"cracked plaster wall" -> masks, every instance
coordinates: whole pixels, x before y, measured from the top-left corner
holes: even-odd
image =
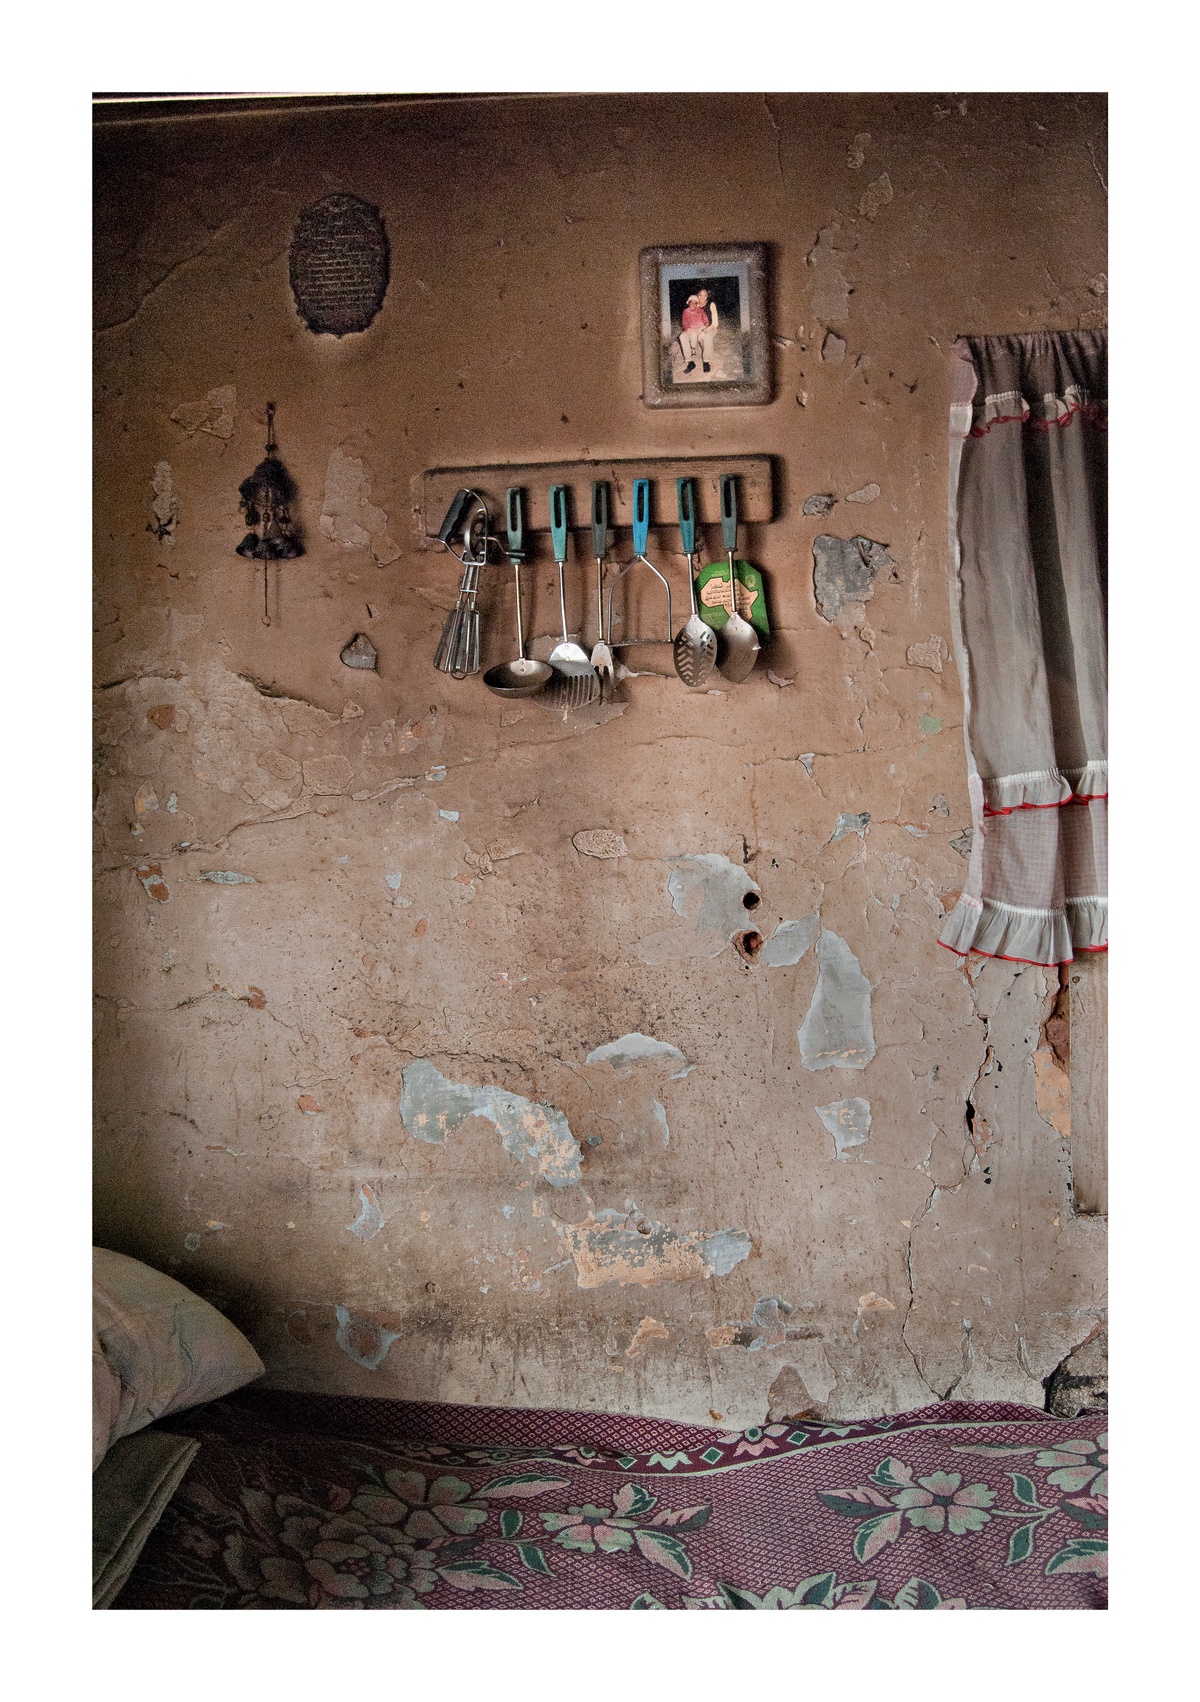
[[[565,97],[182,122],[101,132],[97,168],[97,1240],[162,1266],[229,1310],[283,1386],[413,1398],[632,1410],[747,1423],[801,1409],[855,1417],[955,1394],[1043,1403],[1042,1382],[1103,1318],[1103,1220],[1071,1211],[1069,1123],[1040,1091],[1033,1058],[1058,990],[1052,974],[1010,963],[964,968],[934,941],[963,877],[968,816],[958,677],[948,652],[945,479],[950,347],[956,333],[1084,326],[1104,322],[1103,101],[1089,96]],[[569,721],[436,674],[430,660],[458,579],[453,561],[411,547],[406,493],[423,466],[692,451],[774,453],[780,519],[748,530],[745,553],[764,569],[775,633],[748,684],[703,695],[643,673],[620,686],[623,714]],[[651,414],[641,407],[636,253],[645,244],[769,240],[776,400],[766,408]],[[334,187],[379,204],[392,238],[392,281],[382,313],[362,336],[313,338],[290,306],[286,253],[296,214]],[[269,399],[309,553],[272,574],[271,627],[262,626],[259,570],[238,557],[237,485],[260,458]],[[866,538],[887,547],[864,600],[814,605],[815,538]],[[797,1036],[853,1010],[845,1062],[813,1070]],[[485,590],[485,666],[512,653],[508,577]],[[701,150],[722,165],[701,197],[679,197],[680,164]],[[435,1087],[456,1114],[440,1142],[409,1122]],[[550,633],[557,612],[542,548],[530,631]],[[378,671],[346,669],[338,654],[357,632],[378,650]],[[814,998],[827,942],[837,940],[839,981]],[[674,535],[656,530],[657,555],[680,582]]]

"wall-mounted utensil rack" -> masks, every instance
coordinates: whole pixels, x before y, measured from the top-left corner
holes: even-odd
[[[491,515],[503,515],[506,488],[517,485],[526,492],[525,531],[546,533],[550,528],[550,487],[560,484],[571,488],[570,524],[573,530],[584,531],[590,526],[592,483],[599,479],[611,484],[610,527],[629,528],[632,524],[632,492],[635,479],[649,479],[652,484],[652,526],[676,526],[676,478],[693,479],[699,525],[720,526],[720,479],[725,473],[738,476],[739,519],[751,523],[769,522],[774,518],[772,457],[767,454],[748,455],[668,457],[615,460],[574,460],[551,463],[515,464],[428,469],[412,482],[412,506],[416,547],[424,549],[440,548],[439,529],[457,490],[468,486],[484,499]]]

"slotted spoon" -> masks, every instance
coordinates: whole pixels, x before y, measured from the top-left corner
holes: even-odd
[[[551,530],[554,554],[557,565],[563,637],[550,654],[549,663],[559,676],[548,688],[548,696],[566,710],[584,707],[599,695],[601,681],[585,650],[569,638],[565,605],[564,569],[568,548],[567,492],[565,486],[555,484],[550,490]]]
[[[694,689],[704,686],[716,665],[717,651],[716,633],[699,616],[696,603],[694,577],[695,535],[695,509],[693,485],[691,478],[679,478],[676,482],[681,541],[686,556],[691,612],[689,619],[674,638],[673,653],[676,672],[687,687]]]

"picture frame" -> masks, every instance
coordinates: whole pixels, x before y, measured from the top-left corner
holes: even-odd
[[[765,404],[773,398],[767,314],[767,249],[765,244],[735,244],[647,247],[640,255],[641,324],[643,351],[643,403],[649,407],[716,407]]]

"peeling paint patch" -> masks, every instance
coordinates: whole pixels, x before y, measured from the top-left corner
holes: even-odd
[[[939,635],[931,634],[929,640],[911,644],[906,651],[906,661],[910,666],[923,667],[940,675],[943,670],[943,664],[948,655],[948,648],[944,639]]]
[[[856,134],[852,143],[847,145],[846,163],[849,168],[855,170],[861,169],[865,159],[865,152],[871,141],[871,134],[866,132]]]
[[[705,1332],[708,1340],[714,1350],[736,1345],[752,1351],[783,1346],[788,1340],[809,1339],[817,1334],[811,1326],[789,1327],[789,1320],[795,1316],[796,1308],[777,1294],[760,1298],[753,1309],[750,1320],[712,1327]]]
[[[158,811],[159,802],[153,788],[149,783],[145,783],[136,793],[134,799],[135,814],[139,816]]]
[[[616,1070],[650,1058],[659,1058],[678,1064],[670,1079],[681,1079],[698,1066],[688,1062],[683,1053],[675,1046],[634,1031],[596,1048],[586,1056],[586,1064],[609,1063]]]
[[[184,1238],[183,1244],[185,1249],[190,1252],[198,1251],[201,1245],[201,1238],[199,1234],[195,1232],[190,1232]]]
[[[920,721],[920,730],[923,737],[928,737],[940,733],[942,726],[941,718],[926,714],[922,714]]]
[[[786,967],[798,963],[816,940],[820,930],[820,918],[815,913],[802,918],[780,922],[758,955],[758,962],[768,967]]]
[[[859,813],[844,813],[840,814],[829,844],[834,843],[852,834],[856,834],[864,841],[871,817],[869,811]]]
[[[335,795],[345,792],[353,776],[353,769],[348,759],[340,755],[330,755],[322,757],[311,758],[303,763],[304,786],[309,792],[319,795]]]
[[[664,1139],[664,1147],[669,1145],[670,1134],[665,1107],[656,1098],[650,1101],[652,1113],[662,1130]]]
[[[832,493],[816,493],[808,497],[803,504],[802,513],[807,516],[825,517],[831,512],[836,503],[836,496]]]
[[[628,854],[626,844],[621,835],[609,829],[594,829],[579,831],[572,836],[572,844],[583,855],[604,860],[620,858]]]
[[[170,416],[171,421],[190,437],[201,431],[227,441],[231,438],[235,429],[236,409],[236,388],[230,385],[217,387],[209,391],[203,400],[181,404],[173,410]]]
[[[846,495],[845,502],[866,505],[875,501],[881,493],[880,488],[876,483],[871,482]]]
[[[439,817],[455,824],[459,819],[460,812],[452,810],[439,809]]]
[[[371,1187],[365,1183],[360,1185],[359,1195],[360,1205],[359,1213],[355,1220],[345,1227],[363,1242],[369,1241],[382,1229],[385,1220],[377,1196]]]
[[[555,1228],[571,1255],[579,1288],[593,1288],[612,1283],[649,1286],[660,1282],[695,1280],[724,1275],[749,1256],[752,1245],[750,1234],[744,1230],[693,1231],[680,1233],[637,1214],[604,1209],[577,1224],[555,1222]]]
[[[250,884],[257,884],[255,878],[239,872],[226,870],[207,870],[196,877],[196,881],[225,885]]]
[[[346,1306],[338,1305],[335,1309],[337,1327],[335,1338],[338,1346],[357,1364],[372,1371],[377,1370],[386,1357],[392,1343],[401,1337],[399,1332],[393,1332],[370,1320],[355,1319]]]
[[[890,1300],[871,1291],[859,1297],[851,1333],[857,1339],[861,1319],[865,1313],[880,1312],[893,1312],[897,1309]]]
[[[653,1339],[670,1340],[670,1332],[661,1322],[650,1316],[641,1319],[636,1331],[625,1351],[625,1358],[639,1357],[646,1342]]]
[[[873,221],[882,207],[892,201],[894,192],[888,175],[885,171],[880,177],[870,183],[860,199],[859,210],[860,215]]]
[[[163,872],[160,863],[138,865],[136,872],[137,877],[150,897],[160,903],[168,901],[170,896],[169,887],[163,876]]]
[[[151,486],[154,494],[151,507],[152,518],[147,527],[158,541],[169,545],[173,543],[180,512],[180,503],[173,486],[173,473],[169,462],[162,460],[155,465]]]
[[[746,925],[746,895],[761,896],[758,887],[742,865],[734,864],[724,854],[706,853],[667,859],[672,871],[666,886],[674,911],[691,925],[683,928],[675,927],[650,935],[638,944],[638,952],[644,962],[655,965],[695,958],[715,958]]]
[[[324,1110],[311,1094],[302,1094],[297,1099],[296,1104],[298,1109],[306,1115],[322,1114]]]
[[[348,548],[369,546],[376,562],[382,566],[396,560],[402,552],[387,534],[388,517],[385,511],[371,503],[371,479],[362,460],[344,455],[339,446],[331,452],[327,466],[324,499],[319,524],[322,535],[330,541]]]
[[[810,777],[813,775],[813,765],[815,758],[815,752],[800,754],[797,760],[804,766]]]
[[[794,1366],[784,1365],[768,1389],[768,1402],[767,1419],[769,1423],[794,1422],[817,1413],[822,1403],[808,1389],[802,1377]]]
[[[806,267],[813,274],[808,288],[812,314],[820,322],[827,325],[845,321],[849,314],[852,286],[840,269],[834,229],[827,227],[820,230],[816,241],[806,256]]]
[[[828,621],[833,622],[847,602],[866,602],[873,596],[876,578],[881,568],[893,564],[886,545],[862,536],[847,539],[821,534],[813,542],[815,600],[818,612]]]
[[[840,364],[845,357],[846,349],[846,341],[832,330],[828,330],[822,343],[820,353],[822,361],[831,364]]]
[[[480,1116],[492,1122],[506,1151],[520,1163],[529,1162],[554,1187],[572,1186],[581,1181],[581,1150],[563,1113],[550,1104],[538,1103],[495,1086],[476,1087],[447,1080],[429,1060],[420,1060],[404,1068],[400,1113],[406,1131],[414,1137],[439,1146],[471,1116]]]
[[[1039,1115],[1064,1139],[1069,1139],[1071,1130],[1070,1078],[1050,1045],[1037,1047],[1033,1054],[1036,1105]]]
[[[864,1069],[876,1052],[871,1012],[871,985],[863,973],[859,961],[842,937],[823,929],[817,945],[819,973],[810,1006],[797,1037],[804,1067],[813,1071],[827,1068]]]
[[[869,1102],[863,1098],[849,1098],[814,1108],[822,1123],[834,1140],[837,1159],[844,1159],[847,1149],[863,1145],[869,1140],[871,1128],[871,1112]]]

